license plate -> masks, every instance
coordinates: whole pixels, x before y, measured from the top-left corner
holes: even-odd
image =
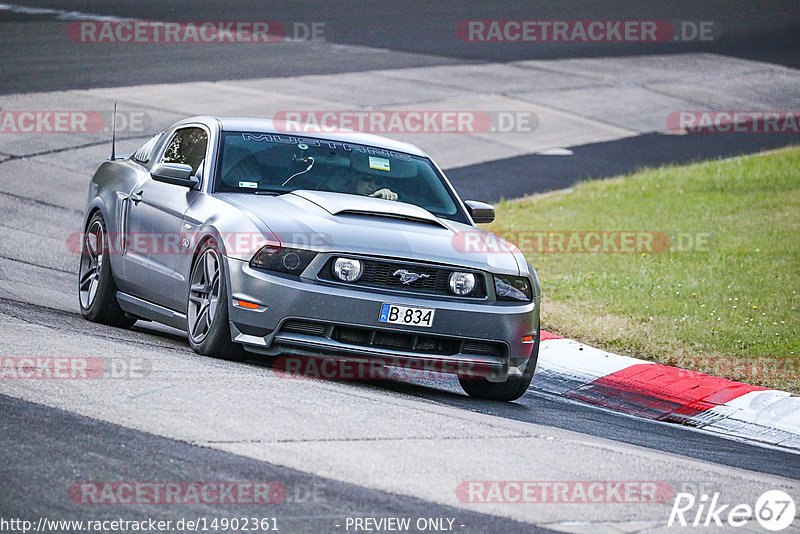
[[[407,307],[384,303],[382,305],[379,317],[379,322],[412,326],[431,327],[433,322],[435,310],[426,308]]]

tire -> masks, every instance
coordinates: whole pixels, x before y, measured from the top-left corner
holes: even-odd
[[[223,260],[216,243],[212,238],[204,243],[193,264],[189,280],[189,293],[187,309],[187,317],[189,344],[193,350],[199,354],[234,361],[242,361],[248,355],[241,345],[232,341],[229,323],[227,288]]]
[[[530,359],[522,376],[514,376],[508,377],[506,381],[501,383],[490,382],[484,378],[479,380],[474,377],[465,377],[459,376],[459,381],[463,389],[470,397],[488,400],[505,401],[514,401],[521,397],[527,390],[532,380],[538,359],[539,345],[539,335],[538,332],[531,354]]]
[[[112,326],[128,328],[138,321],[136,317],[126,314],[121,308],[116,298],[117,288],[113,277],[111,264],[109,256],[109,246],[105,223],[101,212],[96,212],[91,218],[85,229],[82,240],[78,282],[78,295],[81,314],[86,320]]]

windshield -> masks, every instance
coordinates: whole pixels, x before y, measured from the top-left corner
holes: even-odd
[[[242,132],[223,132],[222,137],[214,191],[248,194],[284,194],[298,189],[334,192],[367,196],[412,204],[421,207],[438,216],[462,222],[467,222],[451,192],[432,163],[426,158],[373,147],[312,138],[300,138],[280,135]]]

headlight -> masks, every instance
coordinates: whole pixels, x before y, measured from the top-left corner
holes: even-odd
[[[354,282],[359,279],[362,273],[362,263],[359,259],[343,258],[337,258],[332,266],[333,274],[340,280],[346,282]]]
[[[289,274],[300,275],[315,257],[315,252],[301,249],[285,248],[273,245],[266,245],[259,250],[253,257],[250,262],[250,266],[257,269],[280,272]]]
[[[453,272],[449,278],[449,286],[452,293],[459,296],[465,296],[472,292],[476,284],[476,278],[473,273],[461,272]]]
[[[519,277],[494,275],[497,300],[509,300],[530,302],[532,299],[532,294],[530,284],[527,278]]]

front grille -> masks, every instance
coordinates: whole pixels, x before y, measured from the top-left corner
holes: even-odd
[[[334,326],[331,339],[352,345],[369,346],[399,351],[443,355],[453,355],[459,353],[461,343],[458,339],[388,331],[346,326]]]
[[[298,320],[288,320],[281,329],[283,331],[304,334],[309,335],[320,336],[324,335],[326,327],[324,324]]]
[[[459,341],[451,338],[439,338],[431,336],[417,335],[401,333],[380,331],[376,331],[370,345],[378,347],[409,352],[446,355],[451,355],[458,354],[460,345]]]
[[[359,281],[366,285],[373,285],[383,287],[404,287],[422,291],[446,290],[449,272],[440,269],[424,268],[394,263],[389,263],[367,260],[364,264],[364,273]],[[394,276],[395,272],[404,269],[422,276],[410,284],[403,284],[399,276]]]
[[[497,343],[476,341],[467,341],[465,340],[462,345],[461,352],[468,354],[472,354],[492,356],[502,356],[503,351],[501,345]]]
[[[462,272],[473,272],[476,277],[476,287],[468,297],[457,297],[448,290],[449,275],[457,269],[407,263],[358,258],[363,262],[363,272],[359,280],[348,285],[379,288],[385,288],[405,291],[448,296],[456,298],[486,298],[486,290],[484,277],[482,273],[465,269],[458,269]],[[317,275],[319,279],[339,282],[333,277],[332,266],[336,258],[330,258]],[[408,284],[402,284],[400,276],[394,276],[398,270],[405,270],[423,276]]]
[[[498,342],[463,340],[459,338],[444,336],[436,336],[339,325],[331,325],[301,320],[289,320],[281,327],[280,332],[291,332],[327,338],[349,345],[380,348],[397,351],[424,354],[447,355],[467,354],[496,357],[500,358],[506,356],[505,344]]]

